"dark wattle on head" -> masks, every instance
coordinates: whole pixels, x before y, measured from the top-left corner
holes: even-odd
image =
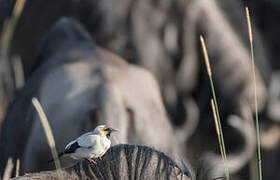
[[[114,132],[118,131],[118,130],[108,127],[104,127],[103,130],[107,138],[109,138],[112,132]]]

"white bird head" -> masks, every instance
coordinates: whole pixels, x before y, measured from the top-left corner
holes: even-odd
[[[108,137],[110,137],[111,133],[117,131],[118,131],[118,130],[108,127],[105,125],[100,125],[96,127],[94,131],[94,133],[101,134],[103,134],[107,136]]]

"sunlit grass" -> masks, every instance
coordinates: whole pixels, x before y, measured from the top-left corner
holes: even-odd
[[[10,17],[5,17],[0,36],[0,74],[0,107],[0,121],[4,118],[7,106],[12,100],[13,98],[15,89],[14,84],[15,84],[13,76],[12,69],[11,59],[9,56],[9,52],[11,43],[15,30],[17,23],[24,8],[25,2],[25,0],[17,0],[15,3],[12,13]]]
[[[9,158],[6,165],[3,176],[3,180],[9,180],[11,176],[14,165],[13,166],[12,158]]]
[[[21,160],[17,159],[16,164],[16,173],[15,177],[19,176],[19,171],[20,165],[20,161]]]
[[[223,159],[224,160],[225,160],[224,157],[223,152],[223,148],[221,144],[221,140],[219,127],[217,118],[216,113],[215,107],[213,99],[211,99],[211,105],[214,119],[216,130],[216,134],[217,132],[220,147],[221,155]]]
[[[249,38],[250,44],[251,59],[252,65],[252,72],[253,76],[254,90],[255,109],[255,120],[256,128],[257,144],[258,162],[259,180],[262,180],[262,169],[261,150],[260,139],[259,126],[258,109],[257,93],[256,84],[256,80],[255,65],[254,54],[253,43],[253,39],[251,23],[249,11],[248,7],[245,8],[247,21]]]
[[[12,14],[12,15],[9,19],[5,19],[3,26],[1,37],[1,51],[5,54],[7,54],[10,47],[11,40],[12,40],[16,25],[18,21],[24,7],[25,1],[26,0],[17,0],[14,7]]]
[[[216,98],[215,90],[213,81],[212,76],[211,68],[209,58],[207,51],[207,50],[203,36],[201,34],[200,39],[201,43],[205,61],[208,75],[209,77],[212,94],[213,98],[213,102],[212,102],[214,106],[214,118],[218,119],[217,120],[217,122],[216,129],[218,125],[218,129],[217,132],[219,139],[219,143],[221,150],[222,156],[225,166],[225,175],[227,180],[231,179],[230,178],[229,176],[229,172],[227,164],[227,161],[226,150],[223,135],[223,133],[220,120],[219,111]]]
[[[54,160],[54,161],[57,171],[59,179],[62,179],[61,168],[60,162],[58,156],[55,146],[55,142],[52,131],[49,124],[48,120],[44,112],[42,107],[39,102],[37,98],[33,97],[32,100],[32,102],[39,115],[44,131],[48,142],[48,144],[51,150],[52,156]]]

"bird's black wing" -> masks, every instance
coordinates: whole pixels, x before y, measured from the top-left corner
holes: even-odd
[[[74,153],[75,152],[77,148],[81,147],[78,143],[77,141],[75,142],[65,149],[64,154],[70,153]]]
[[[67,145],[64,151],[65,152],[59,153],[58,158],[59,156],[59,158],[65,154],[74,153],[75,152],[77,148],[81,147],[78,143],[77,141],[71,144],[70,142],[69,145]],[[52,159],[47,162],[52,162],[55,160],[53,159]]]

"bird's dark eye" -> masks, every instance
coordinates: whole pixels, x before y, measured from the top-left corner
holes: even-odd
[[[106,128],[105,131],[110,131],[110,128]]]

